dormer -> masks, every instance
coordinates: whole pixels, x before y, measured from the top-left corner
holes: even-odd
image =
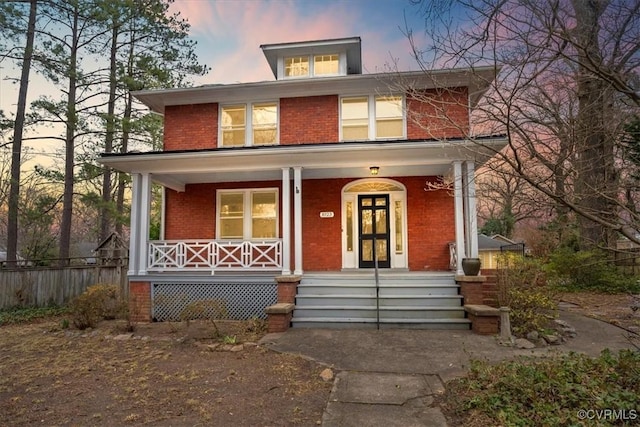
[[[362,74],[361,51],[361,41],[359,37],[287,43],[260,45],[274,75],[277,80],[298,79],[339,76],[343,76],[351,74]]]

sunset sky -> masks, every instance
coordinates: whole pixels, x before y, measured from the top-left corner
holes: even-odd
[[[261,44],[301,41],[359,36],[362,40],[363,73],[384,72],[386,67],[396,63],[399,70],[413,70],[419,67],[412,58],[409,41],[404,33],[407,27],[413,29],[418,38],[423,32],[424,24],[418,8],[407,0],[177,0],[171,7],[171,11],[180,13],[191,25],[191,36],[197,43],[196,52],[201,63],[211,67],[209,74],[195,79],[194,85],[261,81],[274,79],[260,48]],[[7,77],[19,77],[19,69],[5,62],[0,64],[0,108],[10,117],[14,117],[18,93],[18,85],[8,81]],[[54,86],[32,70],[29,89],[29,103],[45,93],[59,99],[63,96]],[[38,154],[36,163],[50,163],[46,159],[63,146],[58,142],[35,140],[24,144]],[[45,130],[49,134],[53,133],[51,129]]]
[[[406,0],[275,0],[268,1],[250,0],[177,0],[171,8],[189,20],[192,27],[191,34],[198,44],[197,51],[200,61],[212,67],[210,74],[201,80],[208,83],[227,83],[272,80],[273,76],[259,47],[263,44],[358,36],[362,37],[363,72],[368,73],[383,71],[384,67],[398,58],[401,70],[414,69],[418,66],[411,59],[411,51],[407,37],[403,33],[405,26],[405,16],[408,25],[420,33],[424,27],[418,8]]]

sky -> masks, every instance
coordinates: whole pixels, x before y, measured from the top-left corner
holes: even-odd
[[[407,27],[413,29],[416,35],[422,33],[424,25],[417,6],[411,4],[410,0],[175,0],[170,9],[189,21],[191,38],[197,42],[196,53],[201,63],[212,68],[208,74],[194,79],[193,85],[264,81],[275,79],[259,46],[267,44],[360,36],[362,41],[363,73],[384,72],[389,66],[396,65],[401,70],[414,70],[420,68],[412,57],[409,40],[405,34]],[[18,93],[18,85],[8,81],[7,77],[19,77],[19,69],[0,63],[0,108],[9,116],[14,116]],[[32,70],[29,89],[29,103],[45,93],[60,98],[60,92]],[[24,142],[36,154],[36,163],[47,163],[46,159],[59,147],[60,143],[37,140]]]
[[[385,65],[398,61],[398,67],[404,70],[416,69],[417,65],[411,58],[411,51],[408,39],[404,34],[405,22],[418,32],[424,28],[418,8],[406,0],[176,0],[171,9],[179,13],[191,23],[191,37],[198,42],[196,51],[201,62],[212,67],[210,73],[199,81],[205,83],[231,83],[270,80],[274,78],[260,49],[260,45],[278,43],[360,36],[362,41],[363,73],[383,72]]]

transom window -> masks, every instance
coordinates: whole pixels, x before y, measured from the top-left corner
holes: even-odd
[[[403,96],[365,96],[361,97],[350,97],[341,99],[341,141],[385,139],[399,139],[405,137],[405,120],[403,112]]]
[[[219,145],[223,147],[236,147],[256,145],[272,145],[278,143],[278,106],[276,102],[266,103],[244,104],[225,106],[222,107],[220,121],[221,132]],[[247,116],[249,111],[251,115],[249,119]]]
[[[244,189],[240,190],[218,190],[218,214],[217,235],[218,239],[241,239],[245,240],[256,239],[273,239],[278,237],[278,207],[277,203],[278,197],[277,189]]]

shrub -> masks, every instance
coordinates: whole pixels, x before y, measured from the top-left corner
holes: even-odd
[[[88,287],[86,291],[71,302],[69,306],[72,317],[72,321],[74,326],[79,329],[85,329],[91,327],[95,327],[100,320],[107,319],[114,319],[123,314],[125,305],[120,296],[118,285],[111,285],[101,284]]]
[[[578,410],[631,409],[637,408],[637,397],[640,393],[640,353],[629,350],[622,350],[616,355],[605,349],[598,358],[592,358],[583,354],[572,353],[539,361],[521,360],[505,362],[493,366],[483,362],[474,362],[468,377],[448,383],[444,401],[461,416],[479,413],[494,425],[541,425],[550,426],[581,425],[583,421],[579,417]]]
[[[613,264],[613,260],[604,251],[574,251],[567,248],[563,248],[552,253],[545,268],[554,285],[565,291],[579,291],[583,290],[607,293],[617,293],[626,292],[635,293],[640,292],[640,283],[637,276],[626,274]]]
[[[500,256],[498,260],[499,269],[497,271],[498,303],[502,306],[510,306],[510,321],[512,329],[515,335],[524,335],[531,331],[544,329],[557,305],[554,297],[554,293],[551,287],[547,285],[545,274],[539,261],[508,253]]]
[[[220,332],[216,320],[221,320],[229,317],[226,301],[222,299],[211,299],[207,300],[201,300],[190,303],[180,312],[180,319],[186,322],[188,328],[190,320],[208,320],[211,324],[214,330],[214,338],[220,337]]]

